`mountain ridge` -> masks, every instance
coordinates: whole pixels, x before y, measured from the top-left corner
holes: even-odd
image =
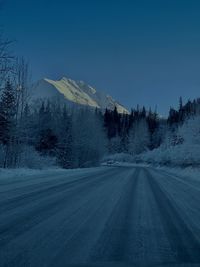
[[[37,82],[34,87],[32,91],[32,99],[38,99],[36,98],[44,99],[48,99],[54,97],[58,97],[63,100],[69,101],[73,104],[76,104],[84,106],[88,106],[92,108],[97,108],[105,110],[106,108],[112,110],[116,107],[119,113],[129,114],[128,110],[111,96],[101,91],[96,90],[95,88],[89,85],[83,81],[75,81],[65,77],[63,77],[59,80],[53,80],[48,78],[44,78]]]

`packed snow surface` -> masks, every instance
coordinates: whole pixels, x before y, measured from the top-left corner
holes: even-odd
[[[15,172],[0,171],[0,267],[9,266],[15,267],[22,266],[40,267],[47,266],[162,266],[178,266],[176,264],[185,264],[180,266],[200,266],[200,211],[199,207],[200,199],[200,178],[193,179],[174,173],[170,173],[166,170],[134,165],[136,166],[104,166],[90,169],[33,171],[30,173],[25,170]]]

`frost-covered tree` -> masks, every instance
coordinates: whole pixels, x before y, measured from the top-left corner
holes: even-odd
[[[148,127],[147,123],[145,119],[141,119],[135,123],[130,131],[129,136],[129,150],[131,154],[139,154],[145,151],[147,151],[150,143],[150,136]]]
[[[74,161],[76,167],[90,166],[99,162],[99,161],[105,152],[106,142],[106,138],[105,133],[103,127],[103,121],[99,114],[95,112],[88,109],[82,109],[75,112],[73,116],[73,140],[74,138],[73,147],[74,157],[75,163]]]
[[[12,43],[11,41],[5,38],[4,37],[2,33],[0,33],[0,89],[4,87],[5,86],[5,82],[7,81],[10,74],[11,74],[11,70],[13,70],[13,61],[14,57],[11,54],[9,50],[10,46]]]
[[[35,147],[38,152],[39,152],[43,155],[49,155],[54,156],[56,153],[56,148],[58,140],[57,135],[56,137],[55,129],[53,129],[53,119],[50,102],[48,101],[46,104],[43,102],[39,110],[38,117],[38,129]]]
[[[179,127],[177,133],[177,137],[179,138],[180,142],[180,143],[184,143],[196,145],[200,145],[200,115],[192,117],[191,118],[185,121],[183,125]]]
[[[28,103],[29,97],[29,86],[30,88],[29,79],[29,70],[28,63],[23,59],[25,58],[18,58],[16,59],[15,68],[15,82],[14,86],[16,91],[16,105],[17,119],[19,119],[20,120],[23,115],[25,107]]]
[[[120,136],[116,135],[118,136],[116,136],[108,140],[108,150],[109,154],[113,154],[120,153],[121,151],[121,140]]]
[[[73,144],[72,127],[72,119],[70,115],[68,114],[67,110],[66,105],[64,105],[63,110],[60,117],[60,122],[57,132],[58,130],[58,134],[57,155],[57,161],[60,166],[64,168],[73,168],[74,166]]]
[[[15,92],[10,81],[7,81],[6,85],[2,92],[0,102],[0,139],[1,143],[5,146],[2,146],[3,151],[2,152],[4,155],[4,159],[2,164],[4,168],[5,167],[13,166],[15,161],[16,129],[16,97]]]
[[[150,162],[155,162],[161,164],[175,165],[184,166],[188,166],[199,165],[200,163],[200,117],[199,115],[188,118],[183,124],[182,124],[177,128],[171,131],[170,127],[167,132],[166,130],[166,135],[165,140],[158,149],[156,149],[143,155],[143,159]]]

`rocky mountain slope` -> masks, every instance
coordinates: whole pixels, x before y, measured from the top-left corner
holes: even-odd
[[[116,106],[119,113],[130,113],[124,106],[120,104],[116,101],[110,96],[102,92],[98,91],[94,88],[87,84],[82,81],[75,81],[64,77],[60,80],[54,81],[46,78],[39,81],[34,87],[31,93],[32,99],[36,100],[37,99],[43,99],[58,98],[64,101],[71,102],[69,103],[74,104],[88,106],[94,108],[98,108],[103,109],[107,108],[113,110]]]

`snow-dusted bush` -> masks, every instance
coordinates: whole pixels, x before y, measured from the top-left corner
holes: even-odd
[[[170,147],[165,149],[159,148],[149,152],[140,155],[139,158],[141,161],[145,161],[145,162],[158,164],[171,165],[175,166],[178,165],[188,166],[191,165],[195,166],[200,164],[200,152],[199,154],[200,149],[200,145],[182,144],[183,145],[179,145],[172,147]]]
[[[106,151],[106,136],[103,127],[103,123],[98,115],[94,112],[88,109],[83,109],[74,112],[73,117],[73,124],[72,128],[73,136],[73,142],[72,146],[73,156],[74,161],[73,162],[73,167],[77,168],[80,167],[88,167],[95,166],[99,163]]]
[[[130,154],[135,155],[136,155],[148,150],[148,147],[150,143],[150,135],[148,127],[146,120],[141,120],[135,123],[135,124],[130,131],[129,136],[129,150]]]
[[[177,166],[175,165],[188,166],[195,166],[200,165],[200,115],[195,117],[191,118],[185,122],[182,126],[178,128],[177,132],[173,135],[173,139],[176,135],[176,142],[170,142],[172,135],[166,137],[166,142],[157,149],[144,153],[139,156],[140,161],[144,161],[150,163],[152,163]],[[175,143],[175,145],[171,144]]]
[[[17,168],[23,168],[38,169],[51,168],[56,166],[56,162],[55,158],[50,157],[46,156],[45,157],[40,155],[33,147],[29,146],[24,146],[22,147],[21,147],[19,155],[17,159],[17,162],[15,166]],[[4,164],[6,152],[6,146],[2,145],[0,145],[0,168],[4,168],[5,167]]]
[[[19,165],[18,167],[22,168],[41,169],[46,168],[50,168],[56,166],[56,159],[48,156],[41,156],[34,148],[30,146],[27,146],[23,148],[20,157]]]
[[[196,116],[189,119],[178,129],[178,137],[179,135],[182,140],[183,138],[183,142],[189,144],[200,145],[200,116]]]
[[[108,149],[109,153],[114,154],[115,154],[119,153],[121,148],[120,146],[121,140],[119,136],[114,136],[116,137],[111,138],[108,143]]]

